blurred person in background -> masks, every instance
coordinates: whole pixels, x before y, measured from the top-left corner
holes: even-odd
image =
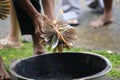
[[[16,48],[17,48],[21,46],[20,35],[19,23],[18,23],[16,15],[12,1],[13,0],[10,0],[10,25],[11,23],[10,27],[10,31],[8,35],[4,38],[0,39],[0,49],[6,48],[8,47],[11,48],[9,47]]]
[[[98,20],[94,21],[91,22],[90,25],[95,28],[100,27],[113,22],[114,20],[114,19],[112,11],[112,6],[113,0],[104,0],[104,10],[103,14]]]
[[[78,0],[62,0],[62,8],[64,13],[63,14],[63,20],[65,21],[72,26],[78,26],[80,23],[80,18],[79,20],[80,12],[80,1]],[[87,3],[88,7],[100,13],[103,12],[104,5],[103,4],[103,0],[86,0],[86,5]]]
[[[104,4],[103,0],[86,0],[86,3],[89,8],[92,9],[93,12],[102,14],[104,10]]]

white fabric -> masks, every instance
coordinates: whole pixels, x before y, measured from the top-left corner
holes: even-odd
[[[75,19],[73,18],[77,19],[78,17],[78,15],[73,11],[65,13],[63,15],[63,20],[66,21],[70,19]]]
[[[103,0],[99,0],[100,7],[104,8],[104,4]]]
[[[86,0],[86,4],[89,5],[95,1],[96,0]]]
[[[79,0],[62,0],[62,8],[64,12],[63,17],[65,21],[66,21],[73,18],[78,18],[80,14],[80,4]]]
[[[67,20],[75,18],[76,18],[77,20],[80,15],[80,4],[79,0],[62,0],[62,8],[64,12],[62,16],[63,17],[59,17],[63,19],[62,20],[68,21]],[[104,7],[103,0],[98,0],[100,5],[97,6],[100,6],[102,9]],[[94,2],[96,1],[94,0],[86,0],[86,4],[89,5]]]

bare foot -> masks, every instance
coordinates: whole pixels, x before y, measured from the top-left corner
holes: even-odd
[[[7,36],[5,39],[11,42],[12,44],[13,42],[13,45],[17,46],[21,46],[21,43],[20,38],[16,37],[11,37]]]
[[[95,28],[100,27],[113,22],[114,20],[114,18],[112,17],[106,17],[102,16],[101,18],[96,21],[91,22],[90,25]]]
[[[10,80],[10,76],[9,75],[5,69],[2,63],[2,60],[0,58],[0,80]]]
[[[46,53],[46,52],[43,46],[39,45],[37,46],[35,46],[34,49],[34,55],[42,54]]]
[[[12,39],[2,38],[4,39],[0,39],[0,49],[14,47],[12,48],[17,48],[21,46],[21,45],[20,41]]]

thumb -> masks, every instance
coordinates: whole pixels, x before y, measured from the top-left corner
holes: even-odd
[[[50,21],[50,20],[46,14],[44,17],[45,22],[46,21]]]

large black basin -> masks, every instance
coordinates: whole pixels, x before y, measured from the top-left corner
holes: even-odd
[[[58,54],[53,53],[45,54],[44,54],[28,58],[16,61],[10,66],[10,71],[12,75],[13,80],[73,80],[71,79],[78,80],[105,80],[101,78],[103,76],[110,71],[111,67],[111,64],[108,59],[103,56],[97,54],[84,52],[79,53],[75,52],[64,52],[66,53]]]

